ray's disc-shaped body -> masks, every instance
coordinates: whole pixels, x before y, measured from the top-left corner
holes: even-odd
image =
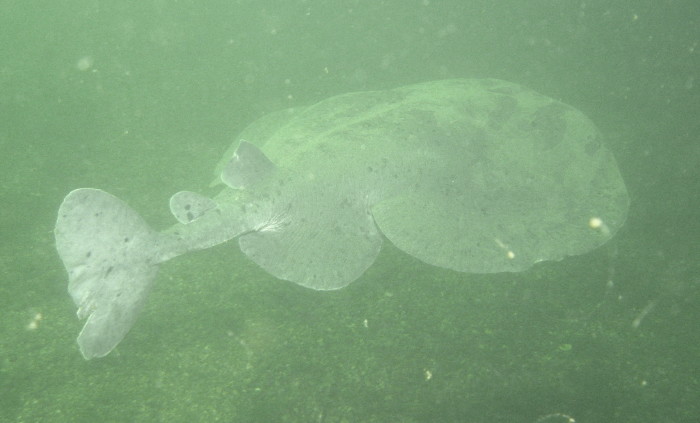
[[[429,264],[465,272],[521,271],[538,262],[584,253],[606,242],[624,224],[629,204],[627,192],[612,154],[606,149],[594,124],[580,111],[515,84],[493,79],[478,80],[456,79],[418,84],[385,91],[360,92],[333,97],[312,106],[273,113],[256,121],[241,134],[217,168],[225,187],[212,199],[185,190],[172,196],[169,208],[180,223],[163,232],[153,231],[128,204],[101,190],[86,188],[71,191],[60,207],[55,230],[57,250],[69,274],[69,291],[78,309],[78,318],[88,319],[77,341],[85,358],[101,357],[109,353],[131,329],[156,276],[159,264],[187,252],[207,248],[237,237],[244,253],[272,275],[317,290],[339,289],[357,279],[375,261],[385,237],[405,252]]]
[[[291,213],[302,204],[289,229],[301,235],[315,232],[331,234],[350,218],[343,215],[349,206],[358,210],[351,224],[373,238],[375,231],[364,226],[374,222],[383,235],[400,249],[430,264],[465,272],[522,271],[538,261],[559,259],[588,251],[609,239],[625,220],[629,202],[626,189],[612,154],[607,150],[595,125],[580,111],[518,85],[500,80],[469,80],[459,79],[423,83],[386,91],[352,93],[334,97],[307,108],[275,113],[252,125],[242,136],[258,145],[272,162],[297,174],[305,186],[294,199],[280,202]],[[304,257],[315,242],[309,238],[306,247],[280,242],[280,233],[258,232],[239,238],[244,251],[263,267],[282,278],[294,280],[302,276],[286,275],[278,270],[280,255]],[[338,256],[324,259],[325,266],[341,268],[348,255],[338,250]],[[310,257],[334,244],[333,236],[319,240]],[[591,230],[589,219],[598,217],[606,224],[605,230]],[[369,256],[376,255],[377,247],[371,243],[365,249]],[[296,263],[286,264],[303,272],[302,258]],[[366,210],[372,217],[368,223],[360,210]],[[367,266],[374,260],[367,257]]]

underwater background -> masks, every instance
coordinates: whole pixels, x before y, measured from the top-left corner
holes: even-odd
[[[700,422],[700,266],[697,256],[700,245],[700,4],[696,0],[582,1],[385,0],[89,1],[34,2],[4,0],[0,2],[0,149],[2,210],[0,220],[0,422],[520,422],[524,423],[621,422]],[[215,164],[245,125],[272,111],[310,104],[344,92],[391,88],[428,80],[496,77],[521,84],[582,110],[598,125],[617,161],[632,198],[627,223],[610,243],[585,255],[539,264],[526,272],[483,275],[459,273],[423,264],[386,242],[378,259],[360,279],[338,292],[317,292],[274,278],[243,256],[235,241],[164,263],[145,309],[126,339],[106,358],[84,361],[74,340],[82,327],[67,291],[67,275],[55,251],[52,231],[62,197],[79,186],[102,188],[126,201],[157,229],[175,223],[168,209],[169,196],[183,189],[209,194]]]

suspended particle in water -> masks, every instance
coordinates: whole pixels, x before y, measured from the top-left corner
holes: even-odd
[[[94,62],[93,58],[89,56],[83,56],[78,60],[76,64],[76,68],[80,71],[87,71],[93,68]]]
[[[591,217],[589,220],[589,227],[596,230],[600,231],[603,235],[608,236],[610,235],[610,231],[608,227],[603,220],[599,217]]]
[[[567,414],[559,413],[554,413],[539,417],[534,423],[543,423],[547,422],[554,423],[576,423],[575,419]]]

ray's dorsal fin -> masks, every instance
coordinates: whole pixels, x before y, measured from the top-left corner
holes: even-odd
[[[169,203],[171,212],[180,223],[186,224],[191,222],[200,217],[208,211],[217,207],[216,202],[209,198],[193,192],[187,191],[180,191],[172,196]]]
[[[275,172],[276,167],[265,155],[259,148],[246,141],[241,141],[232,158],[225,167],[221,175],[222,181],[231,188],[238,189],[248,188],[266,179]]]

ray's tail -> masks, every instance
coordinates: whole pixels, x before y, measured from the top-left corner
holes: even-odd
[[[87,320],[78,338],[80,350],[85,359],[105,356],[123,339],[133,325],[144,304],[158,271],[158,264],[165,259],[163,253],[168,240],[167,236],[152,230],[142,218],[124,202],[101,190],[84,188],[72,191],[65,198],[59,210],[55,230],[56,247],[69,276],[69,292],[77,308],[78,318]]]

